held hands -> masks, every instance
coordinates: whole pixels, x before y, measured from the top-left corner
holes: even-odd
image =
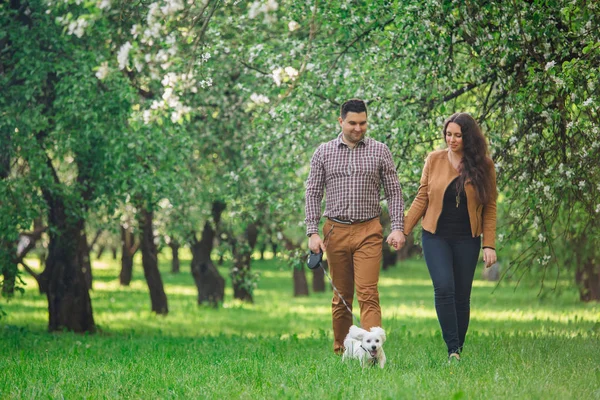
[[[320,253],[326,251],[325,246],[319,235],[316,232],[309,237],[309,249],[314,253]]]
[[[386,241],[389,245],[393,247],[396,251],[402,248],[406,242],[406,238],[403,232],[399,230],[395,230],[391,232]]]
[[[483,260],[485,264],[485,267],[488,268],[492,266],[497,260],[496,252],[494,249],[488,248],[484,248],[483,251]]]

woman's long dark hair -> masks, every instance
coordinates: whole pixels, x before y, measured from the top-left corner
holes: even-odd
[[[445,140],[446,134],[446,130],[449,123],[453,122],[461,126],[463,149],[463,158],[460,169],[460,174],[458,180],[458,187],[463,188],[466,181],[469,180],[473,185],[480,203],[486,204],[496,198],[497,194],[497,190],[490,178],[490,169],[495,168],[488,156],[488,147],[485,139],[478,124],[473,117],[466,113],[455,113],[446,120],[444,124],[443,134]]]

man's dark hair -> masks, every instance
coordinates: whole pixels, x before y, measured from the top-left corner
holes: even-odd
[[[345,119],[348,112],[362,113],[363,112],[367,113],[367,109],[366,105],[364,101],[359,99],[351,99],[342,104],[341,108],[341,112],[340,114],[342,119]]]

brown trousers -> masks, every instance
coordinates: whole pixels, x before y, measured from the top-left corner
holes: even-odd
[[[353,301],[355,286],[360,310],[361,327],[367,330],[375,326],[381,326],[381,311],[379,302],[378,283],[382,256],[383,230],[378,217],[365,222],[349,225],[338,223],[327,219],[323,229],[323,236],[327,237],[326,246],[326,253],[332,282],[351,309]],[[353,322],[352,314],[348,310],[335,291],[332,302],[332,317],[334,337],[334,352],[343,352],[343,342]]]

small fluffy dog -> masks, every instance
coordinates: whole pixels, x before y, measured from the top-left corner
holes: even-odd
[[[353,359],[359,359],[362,367],[371,366],[378,364],[380,368],[384,368],[386,357],[384,352],[382,346],[386,339],[385,331],[379,327],[372,327],[369,332],[352,324],[344,341],[345,350],[342,359],[344,360],[348,358]]]

